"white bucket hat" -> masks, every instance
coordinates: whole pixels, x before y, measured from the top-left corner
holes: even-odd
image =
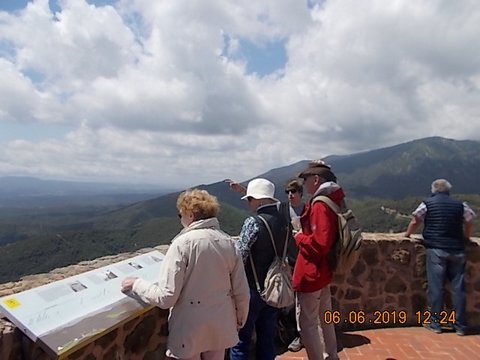
[[[250,197],[257,199],[263,199],[268,198],[278,202],[279,200],[274,197],[275,189],[275,185],[271,182],[265,179],[261,178],[256,179],[252,180],[248,183],[246,195],[241,198],[243,200],[247,199]]]

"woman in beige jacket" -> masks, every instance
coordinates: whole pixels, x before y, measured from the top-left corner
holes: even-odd
[[[177,208],[184,229],[175,237],[165,256],[158,284],[152,284],[140,278],[128,277],[122,281],[122,292],[132,291],[146,301],[162,308],[170,308],[169,325],[169,336],[167,342],[167,356],[178,359],[202,359],[223,360],[225,350],[238,342],[238,329],[242,327],[247,319],[249,304],[249,289],[241,257],[232,239],[221,231],[216,216],[219,210],[217,199],[206,191],[196,189],[183,192],[177,200]]]

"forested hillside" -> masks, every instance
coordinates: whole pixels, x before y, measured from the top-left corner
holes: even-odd
[[[181,227],[176,214],[177,191],[164,195],[126,205],[110,203],[104,206],[67,205],[26,208],[22,207],[0,208],[0,252],[3,260],[0,264],[0,282],[14,279],[27,274],[49,271],[54,268],[106,255],[169,243]],[[327,158],[347,194],[348,203],[353,209],[364,230],[368,232],[402,232],[406,229],[411,213],[422,199],[429,194],[431,181],[442,176],[453,183],[453,196],[468,202],[476,212],[480,214],[480,143],[472,141],[458,141],[440,138],[427,138],[387,148],[346,156],[332,156]],[[224,230],[233,235],[237,235],[245,218],[249,214],[247,204],[222,180],[215,183],[198,186],[217,196],[223,207],[219,217]],[[277,197],[281,200],[286,200],[283,189],[287,181],[300,172],[308,164],[306,160],[295,164],[274,169],[260,175],[273,181],[277,188]]]
[[[161,244],[167,244],[182,229],[177,217],[151,217],[135,224],[125,218],[112,222],[107,222],[108,217],[103,214],[93,216],[75,213],[70,215],[62,214],[61,221],[51,221],[53,214],[47,217],[48,221],[43,223],[38,220],[29,227],[25,221],[22,228],[26,230],[24,236],[29,240],[14,242],[0,248],[3,261],[0,264],[0,282],[10,281],[26,274],[45,272],[58,267],[111,254],[132,251]],[[404,232],[410,219],[410,214],[421,201],[423,197],[409,197],[402,200],[378,200],[360,201],[350,200],[349,205],[354,211],[364,231],[369,232]],[[242,210],[223,204],[219,218],[223,230],[232,235],[238,235],[243,221],[249,214],[246,210]],[[480,215],[480,195],[462,195],[454,197],[467,202]],[[480,236],[480,227],[476,224],[475,236]],[[81,221],[76,224],[74,218]],[[0,229],[7,229],[2,225]]]

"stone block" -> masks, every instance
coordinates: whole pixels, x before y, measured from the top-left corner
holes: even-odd
[[[409,265],[410,263],[410,251],[403,249],[397,249],[392,253],[391,258],[394,262],[399,263],[403,265]]]
[[[414,276],[419,277],[425,277],[426,275],[426,255],[427,254],[423,253],[421,254],[417,254],[415,258],[414,271]]]
[[[480,292],[480,279],[476,281],[473,284],[473,290],[476,291]]]
[[[381,311],[384,309],[385,303],[385,302],[382,296],[377,298],[369,298],[364,307],[364,311],[367,313],[373,313],[377,311]]]
[[[398,297],[397,304],[401,306],[403,308],[410,308],[410,301],[409,297],[408,297],[404,294],[400,294]]]
[[[388,293],[403,293],[406,291],[407,287],[404,280],[398,276],[394,276],[388,280],[387,281],[385,287],[385,291]]]
[[[477,243],[473,242],[471,242],[466,245],[465,253],[466,252],[467,257],[467,261],[471,263],[476,264],[480,263],[480,247]]]
[[[351,272],[349,277],[359,277],[364,273],[366,269],[366,265],[364,261],[361,259],[359,259],[355,265],[351,270]]]
[[[390,303],[395,303],[396,301],[396,297],[391,295],[387,295],[385,298],[385,303],[389,304]]]
[[[359,287],[363,287],[364,285],[359,282],[357,277],[351,276],[347,278],[347,284],[354,287],[358,288]]]
[[[387,277],[384,271],[381,269],[379,269],[375,268],[371,270],[369,275],[367,280],[375,283],[379,283],[384,282]]]
[[[367,294],[368,298],[372,298],[377,296],[379,293],[379,289],[378,291],[379,286],[378,285],[374,283],[370,283],[368,287],[368,291]]]
[[[425,290],[425,280],[415,280],[410,283],[410,287],[412,292],[424,292]]]
[[[354,289],[348,289],[345,295],[345,299],[349,300],[353,300],[358,299],[361,297],[362,293],[361,291]]]
[[[426,307],[427,302],[425,293],[416,293],[411,296],[411,310],[410,308],[411,314],[409,315],[413,316],[416,311],[422,311],[427,308]]]
[[[155,329],[156,320],[154,316],[147,314],[144,318],[142,322],[140,322],[130,334],[126,337],[124,346],[126,354],[137,354],[142,352],[147,346],[150,339],[151,339]]]
[[[362,245],[362,251],[360,258],[363,259],[368,266],[374,266],[378,264],[379,260],[378,248],[377,246],[373,247],[369,246],[364,248],[363,247]]]

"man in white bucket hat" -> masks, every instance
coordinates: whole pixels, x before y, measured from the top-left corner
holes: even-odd
[[[251,180],[248,184],[247,188],[246,195],[241,198],[243,200],[248,200],[249,196],[257,200],[271,200],[275,203],[280,201],[274,197],[275,189],[275,185],[268,180],[261,178],[256,178],[258,179]]]
[[[263,178],[258,178],[249,182],[245,195],[242,199],[247,200],[250,208],[256,215],[248,217],[244,222],[237,245],[243,259],[250,289],[250,298],[248,318],[244,326],[239,332],[240,342],[230,350],[230,360],[246,360],[250,358],[249,350],[254,328],[256,332],[256,345],[254,359],[273,360],[275,356],[274,339],[276,328],[278,309],[271,306],[263,301],[257,289],[250,258],[254,261],[258,281],[262,291],[268,268],[274,260],[275,254],[267,228],[259,217],[265,219],[271,230],[278,253],[282,253],[289,228],[287,221],[284,216],[279,213],[277,206],[278,201],[275,197],[275,187],[273,183]]]
[[[298,232],[301,228],[300,223],[300,216],[303,212],[305,205],[302,199],[303,193],[303,189],[302,182],[297,179],[292,179],[285,185],[285,192],[288,197],[288,201],[277,203],[279,212],[284,216],[287,221],[291,223],[290,231]],[[303,347],[299,333],[295,312],[295,305],[281,310],[278,316],[276,335],[276,344],[282,346],[286,346],[290,351],[295,352],[300,351]],[[243,195],[242,199],[246,199],[250,196],[261,193],[260,197],[264,197],[266,193],[272,200],[275,199],[274,194],[274,185],[266,179],[257,179],[253,180],[249,183],[250,189],[249,195],[247,195],[247,188],[241,184],[231,179],[225,179],[231,189]],[[298,252],[292,232],[289,240],[287,254],[290,265],[293,270]],[[263,188],[263,191],[258,191],[259,188]]]

